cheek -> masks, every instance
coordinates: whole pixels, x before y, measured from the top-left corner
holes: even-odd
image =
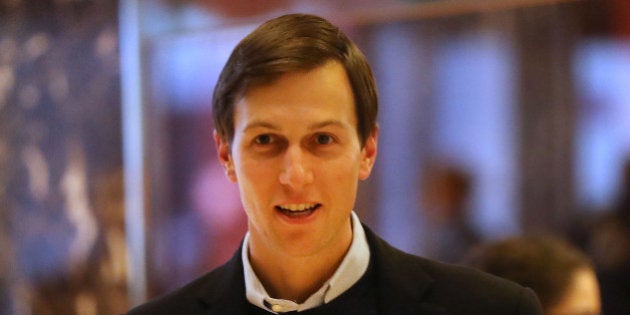
[[[328,183],[331,187],[335,187],[335,191],[344,195],[353,195],[357,188],[359,177],[359,171],[356,157],[352,156],[348,156],[347,158],[333,166],[332,165],[326,168],[330,176],[330,182]]]
[[[268,189],[268,188],[277,177],[274,169],[271,165],[267,165],[255,162],[249,162],[241,161],[235,171],[238,179],[238,184],[242,194],[246,196],[258,196]]]
[[[356,182],[358,177],[357,171],[351,167],[345,166],[340,167],[332,168],[330,169],[333,170],[333,178],[334,182],[332,183],[336,183],[339,185],[343,185],[347,186],[351,183]]]
[[[335,167],[338,171],[337,173],[340,181],[358,181],[360,176],[361,164],[361,158],[360,154],[356,154],[348,153],[341,158],[337,162],[337,166]]]

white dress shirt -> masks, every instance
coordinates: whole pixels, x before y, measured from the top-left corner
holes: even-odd
[[[353,236],[351,245],[347,253],[339,266],[333,275],[322,287],[303,302],[299,304],[291,300],[277,299],[270,297],[254,271],[249,260],[248,252],[249,236],[249,232],[245,235],[244,242],[242,249],[242,260],[244,268],[244,274],[246,294],[247,300],[252,304],[276,314],[292,311],[302,311],[318,307],[331,301],[342,294],[354,285],[364,274],[367,270],[370,258],[370,253],[369,249],[363,228],[354,210],[351,214],[351,219]]]

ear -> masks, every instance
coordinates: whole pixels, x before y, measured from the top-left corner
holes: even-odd
[[[218,134],[216,130],[214,130],[213,134],[217,151],[219,161],[225,169],[226,175],[230,181],[235,182],[237,181],[236,174],[234,168],[234,164],[229,143],[228,141],[224,139]]]
[[[359,172],[359,179],[363,180],[367,179],[370,175],[377,155],[378,137],[379,128],[376,126],[373,132],[368,137],[362,150],[362,154],[360,167]]]

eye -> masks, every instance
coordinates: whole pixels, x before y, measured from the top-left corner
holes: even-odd
[[[318,134],[317,136],[316,134],[315,141],[318,143],[316,144],[324,145],[329,144],[333,142],[333,137],[327,134]]]
[[[265,145],[263,144],[268,144],[272,143],[273,139],[271,135],[267,134],[263,134],[256,137],[254,140],[256,144],[260,144]]]

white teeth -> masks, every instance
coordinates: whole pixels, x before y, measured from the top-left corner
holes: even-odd
[[[279,207],[284,210],[295,211],[299,211],[308,210],[313,208],[317,205],[315,204],[288,204],[279,206]]]

